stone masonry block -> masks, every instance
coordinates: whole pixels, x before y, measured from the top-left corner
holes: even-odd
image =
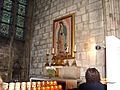
[[[65,7],[67,7],[73,5],[73,0],[65,0]]]
[[[57,5],[57,10],[61,10],[64,9],[65,4],[63,3]]]
[[[77,9],[77,5],[72,5],[74,6],[71,6],[67,8],[67,12],[69,12]]]
[[[59,11],[54,13],[53,14],[52,16],[53,18],[58,16],[59,15]]]
[[[75,19],[75,23],[80,23],[81,21],[81,16],[77,16]]]
[[[94,3],[92,2],[101,1],[99,0],[89,0],[89,3]]]
[[[87,21],[88,19],[88,14],[83,14],[82,17],[82,21]]]
[[[81,2],[81,0],[74,0],[74,2],[75,4]]]
[[[103,8],[102,7],[102,1],[99,1],[88,5],[87,7],[88,11],[89,12],[99,9]]]
[[[40,25],[39,24],[35,26],[35,30],[40,29]]]
[[[55,13],[57,9],[55,5],[54,7],[50,8],[50,14],[54,13],[54,11]]]
[[[98,21],[102,21],[103,19],[103,10],[101,9],[99,10],[97,10],[90,13],[89,14],[90,23]]]
[[[43,35],[43,39],[45,39],[49,38],[49,33],[44,33]]]
[[[78,30],[83,30],[83,23],[79,23],[78,26]]]
[[[66,13],[67,10],[65,9],[67,8],[60,10],[60,13],[61,15]]]

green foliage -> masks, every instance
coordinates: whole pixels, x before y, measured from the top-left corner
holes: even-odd
[[[51,69],[47,69],[47,73],[49,77],[54,77],[55,75],[55,71],[56,73],[55,69],[49,68]]]

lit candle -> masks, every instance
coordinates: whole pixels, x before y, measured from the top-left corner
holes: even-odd
[[[57,81],[52,82],[55,84],[53,85],[57,85]]]
[[[54,86],[50,86],[50,90],[54,90]]]
[[[45,87],[41,87],[41,90],[45,90],[46,88]]]
[[[62,85],[58,85],[58,89],[61,90],[62,90]]]
[[[52,54],[54,54],[54,48],[52,48]]]
[[[76,44],[74,50],[76,53]]]
[[[40,90],[41,84],[41,82],[39,80],[37,83],[37,88]]]
[[[21,90],[26,90],[26,82],[21,82]]]
[[[55,85],[54,88],[55,90],[59,90],[57,85]]]
[[[67,45],[66,52],[69,52],[68,47]]]
[[[53,85],[53,81],[50,81],[50,85],[52,86]]]
[[[47,85],[46,90],[50,90],[50,87],[48,86]]]
[[[4,83],[4,90],[8,90],[9,83]]]
[[[15,90],[20,90],[20,82],[16,82],[15,85]]]
[[[45,86],[45,82],[44,81],[41,83],[43,88]]]
[[[48,81],[46,83],[49,87],[49,81]]]
[[[9,85],[9,90],[14,90],[15,88],[15,83],[14,82],[10,82]]]
[[[27,90],[31,90],[31,82],[27,82]]]
[[[32,82],[32,89],[36,89],[36,82]]]

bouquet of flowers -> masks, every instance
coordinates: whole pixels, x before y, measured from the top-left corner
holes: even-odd
[[[50,78],[55,76],[56,70],[55,68],[51,66],[52,67],[47,67],[46,70],[47,68],[47,73],[49,77]]]

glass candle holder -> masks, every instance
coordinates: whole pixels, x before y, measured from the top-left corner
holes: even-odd
[[[26,82],[21,82],[21,90],[26,90],[27,84],[26,86]]]
[[[58,85],[58,89],[61,90],[62,90],[62,85]]]
[[[27,82],[27,90],[31,90],[31,82]]]
[[[50,86],[50,90],[54,90],[54,86]]]
[[[48,86],[47,85],[46,90],[50,90],[50,86]]]
[[[57,85],[57,81],[53,81],[53,85]]]

